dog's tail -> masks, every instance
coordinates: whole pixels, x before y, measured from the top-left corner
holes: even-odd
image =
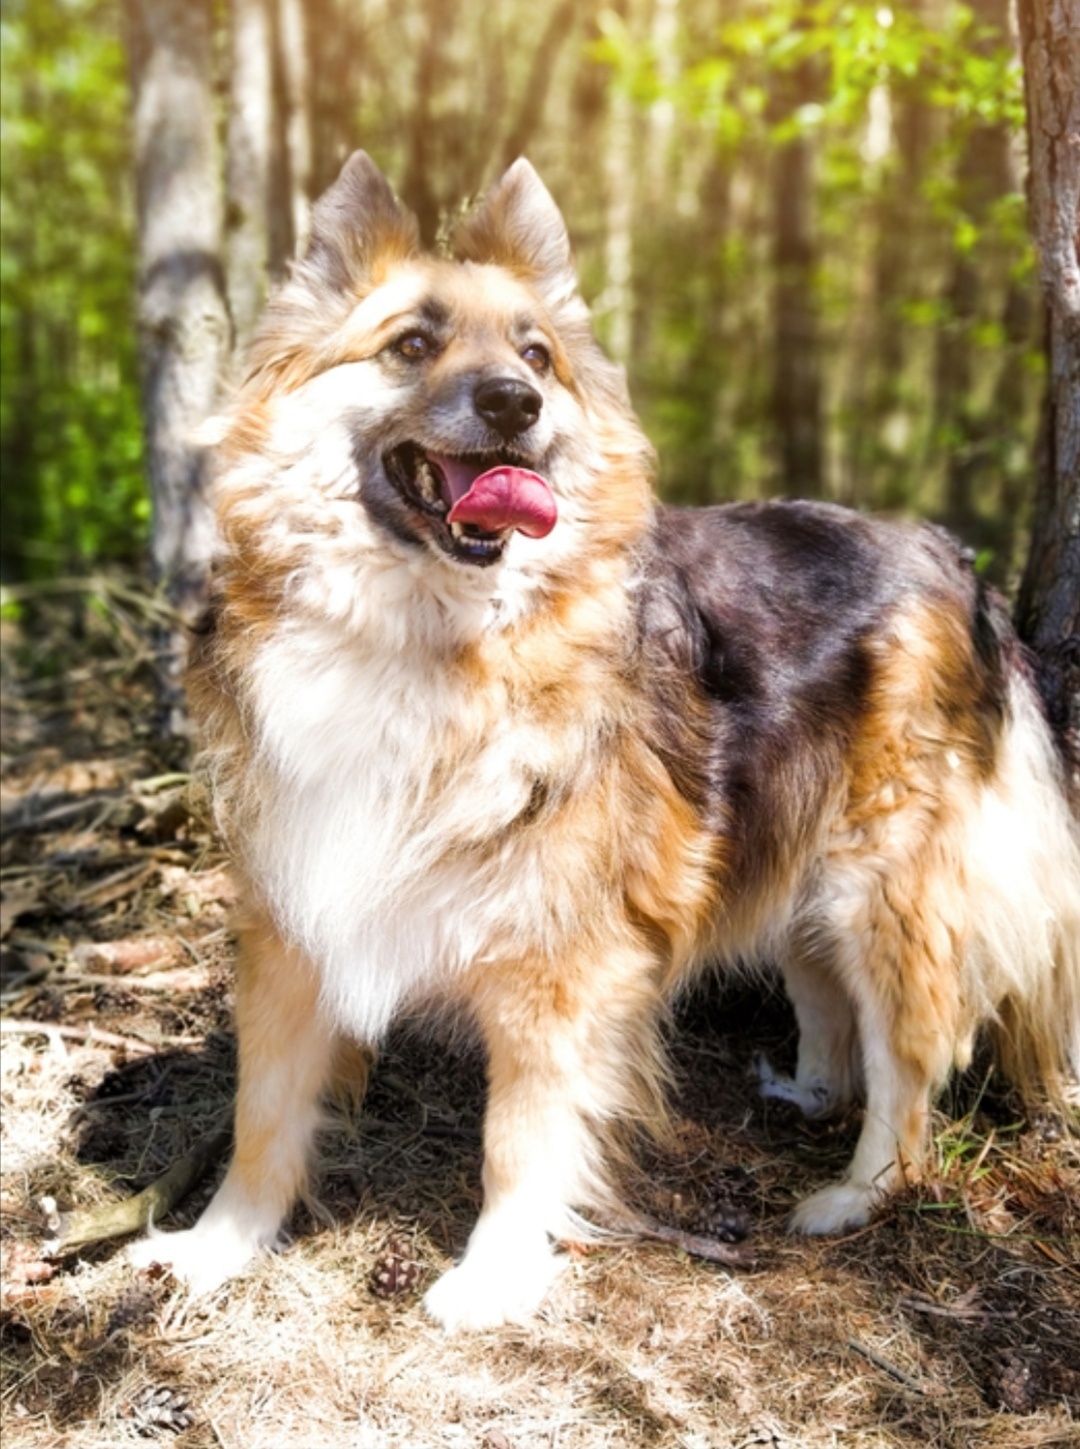
[[[1080,822],[1070,801],[1068,767],[1041,708],[1033,679],[1013,658],[1008,667],[1008,704],[994,779],[982,793],[970,820],[966,853],[974,912],[971,986],[980,1003],[1000,1066],[1028,1099],[1049,1099],[1060,1105],[1076,1100],[1080,1066]]]

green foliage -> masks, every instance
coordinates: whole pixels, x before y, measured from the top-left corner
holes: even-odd
[[[117,5],[99,0],[68,0],[52,3],[5,3],[1,19],[3,136],[0,164],[3,263],[0,272],[0,364],[4,381],[0,409],[4,558],[6,566],[47,570],[103,555],[136,556],[149,510],[140,465],[141,448],[135,349],[131,320],[133,276],[126,84]]]
[[[679,118],[681,149],[707,147],[730,208],[722,254],[710,248],[708,228],[691,219],[676,239],[669,218],[642,217],[636,239],[641,286],[649,286],[647,346],[631,363],[645,418],[659,442],[670,492],[686,498],[800,491],[800,482],[776,473],[773,328],[777,322],[779,158],[798,146],[808,158],[809,239],[793,239],[807,312],[815,321],[828,492],[847,501],[933,513],[970,536],[998,580],[1008,579],[1022,535],[1038,391],[1025,382],[1035,351],[1034,257],[1016,165],[1008,156],[1024,126],[1022,75],[1000,0],[929,0],[918,6],[874,0],[739,0],[721,10],[682,5],[678,66],[641,25],[609,14],[593,53],[646,114],[668,104]],[[695,296],[685,277],[692,271],[707,278],[708,297]],[[657,285],[657,269],[679,270],[676,286]],[[730,255],[732,229],[744,245],[737,266]]]
[[[510,138],[529,152],[565,210],[601,335],[631,338],[625,361],[633,396],[659,452],[664,493],[691,502],[806,490],[806,479],[786,469],[780,435],[792,423],[817,427],[824,461],[817,491],[859,505],[922,511],[944,519],[969,537],[995,578],[1007,579],[1021,544],[1043,368],[1032,250],[1012,151],[1024,124],[1020,69],[1005,26],[1006,0],[889,0],[676,0],[673,31],[657,24],[670,7],[633,0],[606,8],[580,7],[541,67],[535,65],[558,3],[480,5],[421,0],[366,7],[349,0],[309,0],[316,185],[326,185],[349,148],[364,144],[420,211],[447,217],[504,163]],[[133,312],[133,206],[120,0],[3,0],[0,323],[3,562],[8,573],[139,554],[149,511],[142,474]],[[794,403],[777,393],[783,349],[804,336],[819,399]],[[799,197],[785,213],[784,165],[803,158]],[[214,4],[220,64],[225,65],[227,5]],[[630,275],[613,288],[613,257],[630,257]],[[792,408],[817,408],[819,418],[792,417]]]

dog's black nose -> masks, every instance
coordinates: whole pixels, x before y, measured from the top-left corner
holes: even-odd
[[[521,380],[506,377],[485,380],[475,388],[474,403],[477,413],[508,441],[526,430],[538,419],[543,403],[542,395],[534,388]]]

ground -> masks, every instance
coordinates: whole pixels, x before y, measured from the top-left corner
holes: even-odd
[[[717,1239],[742,1239],[753,1263],[733,1270],[662,1244],[632,1241],[575,1251],[551,1300],[533,1325],[450,1339],[421,1314],[420,1294],[462,1248],[478,1206],[483,1067],[476,1055],[403,1034],[389,1042],[363,1106],[335,1114],[323,1139],[315,1198],[293,1216],[290,1247],[208,1301],[193,1302],[162,1272],[133,1273],[117,1240],[48,1258],[48,1198],[64,1209],[122,1200],[149,1184],[227,1119],[231,1088],[229,879],[179,747],[155,742],[153,658],[143,641],[146,606],[137,592],[102,584],[93,595],[34,602],[3,624],[3,1414],[10,1449],[86,1449],[151,1441],[232,1449],[438,1449],[797,1446],[934,1446],[964,1449],[1080,1444],[1080,1150],[1072,1124],[1022,1112],[985,1068],[955,1086],[937,1114],[932,1171],[872,1225],[835,1241],[797,1241],[784,1232],[793,1200],[835,1173],[854,1143],[856,1120],[810,1126],[784,1105],[759,1101],[750,1070],[756,1050],[789,1062],[794,1028],[782,996],[763,984],[712,989],[682,1007],[672,1035],[676,1077],[673,1141],[643,1154],[627,1193],[662,1223]],[[217,1161],[168,1224],[191,1223],[223,1170]]]

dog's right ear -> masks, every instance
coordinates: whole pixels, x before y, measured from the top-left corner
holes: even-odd
[[[412,214],[399,203],[385,177],[364,150],[357,150],[349,157],[336,180],[314,205],[309,240],[300,266],[303,272],[316,273],[321,282],[340,292],[355,291],[381,279],[380,273],[389,265],[415,253],[419,243],[418,225]]]

